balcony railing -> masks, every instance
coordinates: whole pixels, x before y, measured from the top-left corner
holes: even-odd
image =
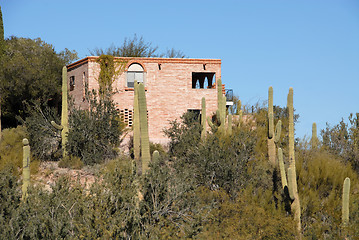
[[[225,95],[227,103],[228,102],[233,102],[233,89],[226,89]]]

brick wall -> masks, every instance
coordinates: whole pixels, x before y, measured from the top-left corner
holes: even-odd
[[[169,127],[169,122],[179,118],[184,113],[189,109],[201,109],[201,101],[202,97],[206,97],[207,113],[209,117],[217,108],[217,91],[215,88],[207,89],[192,89],[192,72],[216,72],[216,82],[221,76],[221,61],[213,59],[174,59],[152,58],[136,58],[134,59],[129,59],[126,68],[132,63],[140,63],[144,68],[146,72],[146,93],[149,122],[149,131],[150,141],[158,143],[167,143],[168,139],[163,135],[163,129]],[[91,57],[79,61],[68,66],[68,77],[75,76],[75,81],[82,81],[82,77],[84,72],[88,80],[90,89],[98,89],[98,85],[97,81],[100,69],[98,64],[94,60],[97,58]],[[117,76],[113,86],[118,92],[113,97],[118,109],[133,109],[133,102],[134,92],[126,87],[126,73]],[[69,93],[75,98],[75,104],[84,108],[85,104],[82,100],[83,83],[76,83],[75,89]],[[159,64],[161,64],[161,70],[159,70]]]

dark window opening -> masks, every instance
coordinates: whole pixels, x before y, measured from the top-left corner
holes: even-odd
[[[201,110],[197,109],[188,109],[187,112],[191,113],[191,115],[195,121],[196,120],[201,121]]]
[[[70,91],[74,90],[75,84],[75,76],[70,76]]]
[[[192,75],[192,88],[195,89],[208,89],[213,88],[215,81],[215,73],[213,73],[193,72]]]

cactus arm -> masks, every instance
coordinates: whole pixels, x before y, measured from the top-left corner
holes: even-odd
[[[281,177],[282,188],[284,189],[286,185],[287,186],[288,186],[287,179],[285,171],[284,163],[283,158],[283,153],[281,148],[278,148],[278,159],[280,171]]]
[[[350,186],[350,178],[346,177],[348,178],[345,178],[343,186],[342,206],[342,222],[343,226],[348,226],[349,222],[349,204]]]
[[[203,96],[201,103],[201,126],[202,128],[201,133],[201,137],[202,141],[204,141],[206,137],[206,119],[207,121],[206,114],[206,101],[204,97]]]
[[[276,125],[274,137],[274,142],[277,143],[280,139],[281,131],[281,127],[282,123],[281,120],[278,120],[277,124]]]
[[[53,121],[51,121],[51,125],[58,130],[62,130],[63,129],[62,125],[59,125],[57,124]]]
[[[22,200],[25,200],[27,196],[27,189],[30,184],[30,149],[29,142],[25,137],[23,140],[23,176],[22,195]]]
[[[238,100],[237,102],[236,115],[240,115],[239,114],[241,110],[241,100]]]
[[[215,127],[210,118],[211,117],[207,117],[207,122],[209,126],[213,129]]]
[[[294,178],[294,169],[290,167],[286,170],[288,170],[288,187],[290,199],[295,200],[294,191],[294,187],[295,183]]]
[[[271,139],[273,138],[274,134],[274,124],[273,107],[273,88],[271,87],[269,87],[268,92],[268,138]]]
[[[268,93],[268,138],[267,137],[268,155],[269,161],[274,167],[276,164],[276,149],[275,142],[274,123],[273,104],[273,88],[269,86]]]

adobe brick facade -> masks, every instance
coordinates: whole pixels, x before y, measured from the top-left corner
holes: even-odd
[[[179,118],[184,113],[189,110],[201,110],[201,98],[206,97],[207,116],[213,115],[217,108],[217,91],[214,82],[212,87],[197,88],[193,88],[192,79],[192,73],[215,73],[215,83],[221,76],[221,60],[217,59],[179,59],[157,58],[115,58],[117,61],[124,60],[126,63],[124,72],[116,77],[113,86],[118,92],[113,97],[118,109],[125,115],[125,120],[131,125],[134,96],[133,88],[127,87],[127,77],[126,72],[132,63],[138,63],[143,67],[146,78],[145,84],[148,114],[150,142],[166,144],[168,140],[163,133],[163,129],[169,127],[169,122]],[[68,66],[68,73],[70,94],[73,98],[77,107],[86,108],[86,102],[84,101],[85,85],[90,89],[94,89],[98,90],[99,86],[97,81],[100,69],[99,65],[96,61],[97,57],[87,57]],[[74,85],[72,88],[70,85],[71,80]]]

